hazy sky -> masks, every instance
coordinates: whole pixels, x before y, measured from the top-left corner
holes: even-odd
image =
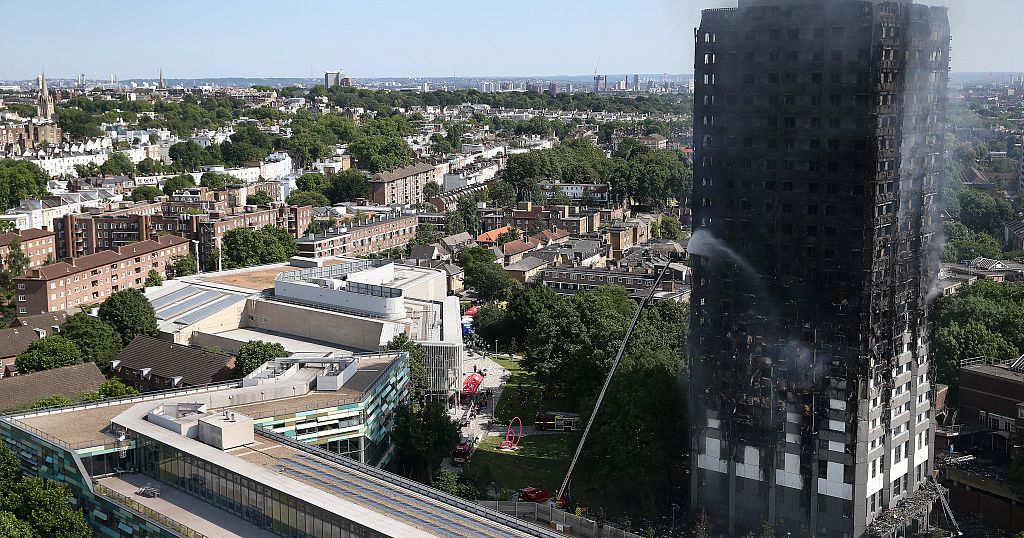
[[[0,79],[30,79],[44,66],[49,76],[69,78],[84,72],[88,78],[104,78],[115,72],[120,79],[155,77],[160,66],[168,78],[231,76],[303,77],[340,67],[353,77],[407,76],[463,76],[591,74],[599,57],[602,73],[692,73],[692,28],[698,24],[701,8],[735,6],[735,0],[315,0],[291,2],[261,0],[146,2],[117,0],[98,2],[51,0],[44,3],[9,1],[2,6],[5,20],[24,23],[5,25],[3,32],[8,48],[0,63]],[[1019,38],[1024,17],[1024,0],[928,0],[924,2],[949,6],[953,33],[953,71],[1024,71]]]

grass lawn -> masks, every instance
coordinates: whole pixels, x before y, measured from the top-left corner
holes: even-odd
[[[526,426],[532,424],[536,415],[540,411],[571,411],[574,407],[563,399],[553,398],[541,399],[542,391],[533,374],[525,371],[519,365],[518,360],[509,359],[507,355],[491,355],[490,358],[510,371],[511,376],[507,383],[495,408],[495,419],[497,423],[505,424],[514,417],[518,416]]]
[[[468,469],[478,471],[488,466],[496,484],[500,488],[515,490],[529,486],[546,489],[553,494],[560,485],[568,468],[568,464],[579,438],[577,433],[555,434],[524,436],[517,451],[503,451],[498,449],[504,436],[488,437],[483,440],[474,455]]]

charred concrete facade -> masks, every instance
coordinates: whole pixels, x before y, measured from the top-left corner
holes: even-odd
[[[737,537],[768,521],[779,535],[827,537],[888,536],[900,531],[904,522],[927,517],[937,487],[932,483],[932,322],[929,300],[938,271],[938,219],[950,37],[946,10],[903,1],[805,0],[739,0],[739,8],[706,10],[696,32],[693,227],[690,251],[694,256],[691,329],[692,493],[694,509],[707,511],[714,533]]]

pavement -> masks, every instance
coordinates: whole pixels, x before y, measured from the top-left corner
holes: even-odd
[[[492,426],[494,408],[499,400],[510,374],[508,370],[489,358],[474,351],[467,351],[464,366],[463,378],[473,373],[486,371],[478,392],[490,390],[491,396],[486,406],[481,406],[476,416],[469,419],[469,423],[461,428],[461,435],[465,437],[482,439],[489,436],[504,436],[507,428],[500,426]],[[456,422],[467,416],[471,404],[462,404],[448,411]],[[456,473],[462,473],[462,467],[453,466],[449,455],[442,463],[440,467]]]

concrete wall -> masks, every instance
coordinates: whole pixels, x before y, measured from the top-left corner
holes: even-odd
[[[250,317],[242,321],[244,327],[268,330],[300,337],[318,340],[342,346],[371,351],[377,351],[400,331],[400,325],[383,320],[357,317],[340,313],[320,310],[290,304],[261,300],[253,300],[250,306]]]
[[[188,345],[193,342],[193,333],[202,332],[215,333],[240,328],[241,321],[248,301],[243,300],[234,305],[209,316],[194,324],[182,328],[171,334],[160,335],[162,339],[170,340],[176,343]]]

